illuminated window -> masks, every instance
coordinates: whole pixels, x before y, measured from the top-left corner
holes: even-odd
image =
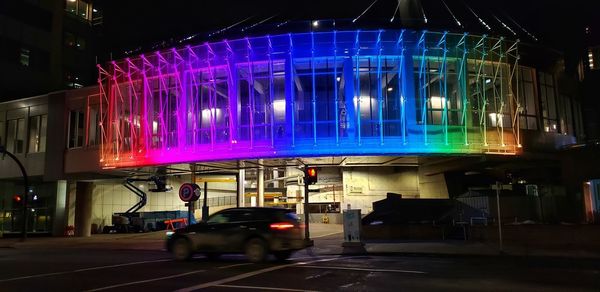
[[[558,132],[559,128],[558,121],[557,107],[555,89],[553,76],[550,74],[539,72],[538,77],[539,77],[540,91],[540,96],[542,112],[544,132]]]
[[[29,122],[29,148],[28,153],[45,152],[46,141],[47,123],[47,115],[36,116],[30,117]]]
[[[65,11],[74,15],[75,15],[80,18],[83,19],[90,21],[92,17],[91,16],[93,12],[92,11],[92,5],[84,1],[80,0],[66,0]]]
[[[417,121],[422,123],[422,114],[423,103],[427,99],[427,104],[426,121],[428,125],[458,125],[462,124],[461,116],[462,100],[459,91],[460,91],[457,70],[457,63],[447,60],[445,64],[443,58],[428,58],[423,64],[421,58],[413,57],[415,87],[416,99],[416,113]]]
[[[6,150],[10,151],[16,154],[24,153],[25,133],[25,120],[21,118],[22,119],[14,119],[6,121],[8,125],[7,128],[7,133]]]
[[[538,130],[538,126],[537,107],[534,78],[535,74],[533,69],[525,67],[520,67],[519,82],[519,86],[518,90],[519,94],[520,116],[520,129]]]
[[[68,12],[75,14],[77,13],[77,0],[66,0],[66,3],[65,10]]]
[[[20,53],[20,58],[19,60],[21,65],[27,67],[30,65],[30,51],[29,49],[21,48]]]

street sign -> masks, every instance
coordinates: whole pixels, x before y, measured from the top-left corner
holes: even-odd
[[[200,197],[200,188],[197,184],[189,183],[186,183],[182,184],[179,190],[179,196],[182,201],[186,202],[190,202],[197,201]]]

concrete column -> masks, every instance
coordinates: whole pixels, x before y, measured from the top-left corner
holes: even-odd
[[[238,206],[241,207],[245,207],[245,184],[244,186],[245,178],[245,169],[243,169],[244,165],[244,163],[240,161],[238,165],[240,169],[238,171],[239,173],[237,179],[237,188],[239,196],[238,199]]]
[[[92,196],[94,185],[92,182],[77,182],[76,187],[75,212],[75,236],[82,237],[87,237],[91,236],[92,207]]]
[[[260,159],[258,161],[259,166],[257,172],[257,184],[258,206],[263,208],[264,204],[264,168],[262,165],[264,160]]]
[[[67,222],[68,211],[66,207],[67,207],[67,182],[64,180],[59,180],[56,184],[56,196],[54,216],[53,223],[52,236],[63,236]]]

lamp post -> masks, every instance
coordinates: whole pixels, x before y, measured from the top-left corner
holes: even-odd
[[[6,150],[5,146],[0,146],[0,153],[3,153],[3,158],[7,155],[16,162],[19,167],[23,177],[24,187],[23,199],[22,206],[23,222],[21,234],[21,241],[25,241],[27,237],[28,209],[27,210],[29,186],[28,185],[28,177],[25,169],[21,162],[17,158],[15,155]]]

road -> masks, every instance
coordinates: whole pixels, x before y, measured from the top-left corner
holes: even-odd
[[[50,246],[38,245],[16,248],[0,248],[0,291],[193,291],[197,290],[222,291],[435,291],[600,291],[600,265],[597,261],[548,258],[527,258],[475,256],[371,255],[316,254],[327,248],[313,249],[297,252],[292,259],[284,263],[270,262],[259,264],[248,263],[241,255],[226,255],[216,261],[210,261],[199,255],[189,262],[174,262],[160,247],[160,243],[147,241],[145,247],[117,243],[85,244],[66,246]],[[315,240],[316,246],[331,244],[339,241],[330,239],[336,235]]]

